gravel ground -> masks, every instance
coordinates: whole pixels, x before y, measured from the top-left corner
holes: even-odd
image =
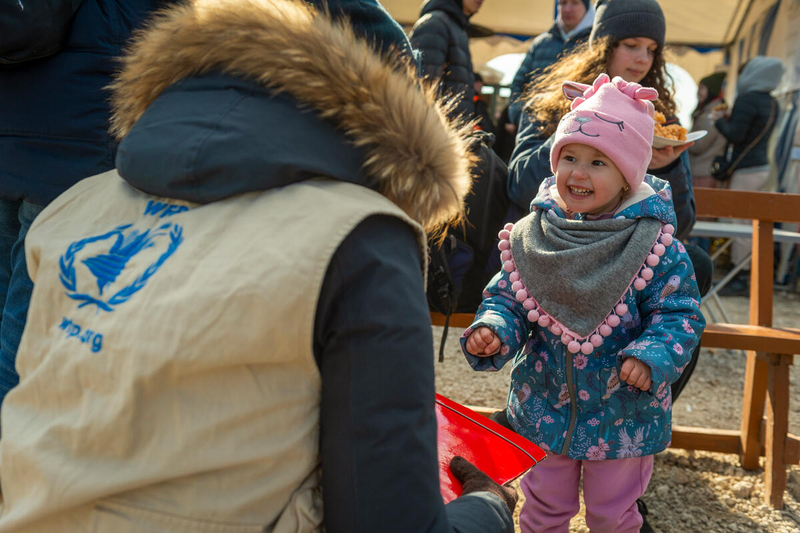
[[[739,466],[737,456],[705,452],[693,452],[671,449],[656,456],[654,474],[645,497],[650,512],[649,521],[657,533],[754,532],[800,532],[800,466],[790,466],[788,487],[785,496],[785,509],[776,512],[763,504],[764,478],[763,466],[757,471],[744,471]],[[739,429],[745,362],[745,353],[725,350],[703,349],[695,372],[674,407],[674,424],[689,426],[708,426],[723,429]],[[438,392],[460,403],[479,406],[502,407],[505,403],[511,365],[497,373],[478,373],[471,370],[461,355],[459,344],[460,330],[451,330],[448,336],[444,362],[436,364],[436,384]],[[775,292],[774,321],[776,326],[800,327],[800,294]],[[800,368],[793,366],[791,372],[791,395],[790,432],[800,436]],[[748,299],[741,297],[722,298],[733,322],[747,323]],[[571,523],[570,532],[588,533],[582,511]],[[434,327],[434,338],[437,352],[443,328]]]

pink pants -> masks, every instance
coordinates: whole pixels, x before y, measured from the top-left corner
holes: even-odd
[[[570,519],[579,512],[579,486],[583,470],[583,486],[586,509],[586,523],[592,533],[638,533],[643,522],[635,501],[645,492],[652,474],[653,466],[653,455],[629,459],[593,461],[574,460],[565,456],[550,454],[545,460],[533,467],[520,483],[526,500],[520,515],[520,526],[523,533],[568,533]]]

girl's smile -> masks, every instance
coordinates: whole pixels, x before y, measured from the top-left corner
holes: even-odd
[[[621,202],[626,184],[624,177],[612,160],[595,148],[584,144],[573,143],[564,146],[560,154],[556,174],[556,184],[559,195],[570,212],[598,215],[608,213],[614,210]]]

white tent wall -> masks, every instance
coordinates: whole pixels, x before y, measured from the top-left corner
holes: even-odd
[[[800,89],[800,0],[781,0],[775,18],[774,27],[764,55],[781,58],[787,70],[781,89],[782,92]],[[747,15],[738,30],[734,29],[731,33],[731,43],[728,47],[729,59],[726,97],[732,102],[734,96],[738,69],[747,60],[759,53],[759,46],[765,19],[778,0],[750,0]]]

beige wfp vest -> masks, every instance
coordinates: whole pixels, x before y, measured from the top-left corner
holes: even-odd
[[[28,322],[16,360],[21,382],[3,402],[0,465],[3,503],[0,532],[72,533],[190,532],[194,533],[307,532],[321,528],[318,439],[320,377],[311,345],[317,299],[332,254],[356,225],[372,214],[387,214],[408,221],[425,244],[423,229],[386,198],[360,186],[318,179],[265,193],[251,193],[201,206],[150,196],[130,187],[113,171],[84,180],[61,196],[38,217],[26,240],[28,267],[35,284]]]

